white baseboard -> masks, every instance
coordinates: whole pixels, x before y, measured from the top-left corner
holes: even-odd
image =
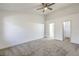
[[[31,41],[41,39],[45,37],[43,36],[33,39],[31,39],[27,41],[28,40],[25,41],[14,44],[7,45],[2,47],[0,47],[0,49],[3,49],[15,46],[21,44],[26,43]]]

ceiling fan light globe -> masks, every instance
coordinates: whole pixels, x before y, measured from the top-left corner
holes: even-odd
[[[45,7],[44,10],[47,10],[49,8]]]

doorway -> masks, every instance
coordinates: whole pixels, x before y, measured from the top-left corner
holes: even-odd
[[[54,27],[55,23],[51,23],[50,25],[49,23],[49,38],[55,39],[54,38]]]
[[[65,21],[63,24],[63,39],[66,41],[70,41],[71,37],[71,22],[69,21]]]

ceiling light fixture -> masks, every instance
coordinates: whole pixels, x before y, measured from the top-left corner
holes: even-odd
[[[38,10],[42,9],[44,13],[46,10],[53,10],[53,9],[49,7],[55,4],[56,3],[42,3],[42,7],[38,8],[37,10]]]
[[[49,8],[45,7],[44,10],[47,10]]]

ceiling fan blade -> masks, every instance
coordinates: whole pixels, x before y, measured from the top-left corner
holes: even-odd
[[[52,8],[48,8],[50,10],[54,10]]]
[[[43,7],[39,8],[37,10],[43,9]]]
[[[52,3],[47,6],[55,5],[54,4],[56,3]]]
[[[42,3],[43,7],[46,7],[47,5],[47,3]]]
[[[44,3],[41,4],[44,5]]]

